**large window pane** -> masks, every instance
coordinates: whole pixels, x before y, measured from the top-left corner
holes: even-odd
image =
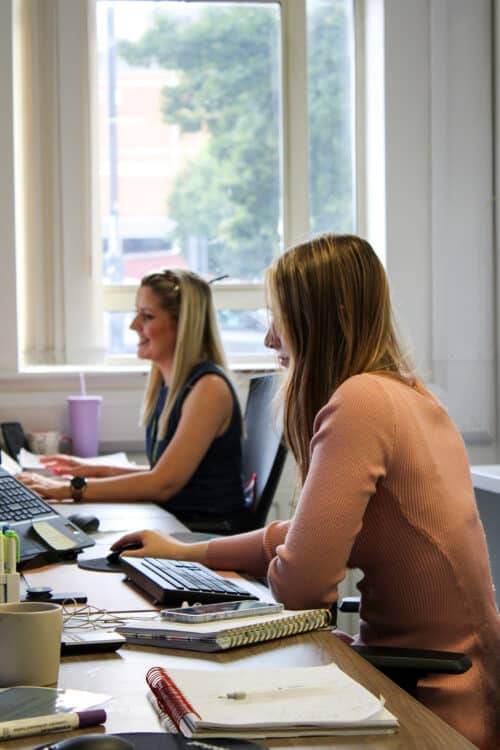
[[[267,314],[264,309],[246,310],[222,309],[217,311],[223,346],[228,357],[235,357],[249,355],[262,355],[268,351],[264,345],[264,339],[268,326]],[[105,313],[106,349],[111,356],[135,355],[137,348],[138,337],[136,332],[130,329],[130,325],[136,314],[116,312],[115,313]]]
[[[310,227],[313,233],[329,231],[338,232],[350,232],[355,230],[354,165],[354,41],[353,0],[307,0],[307,18],[309,145]]]
[[[208,277],[227,273],[231,281],[260,282],[266,265],[281,251],[280,120],[280,8],[278,4],[151,2],[143,0],[104,0],[97,3],[99,65],[100,171],[103,260],[103,277],[106,282],[121,283],[137,279],[153,268],[164,266],[191,268]]]

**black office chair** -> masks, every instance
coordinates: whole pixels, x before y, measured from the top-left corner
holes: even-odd
[[[209,534],[229,534],[261,528],[265,524],[283,469],[287,453],[283,439],[282,422],[282,409],[275,409],[275,398],[279,384],[279,375],[274,373],[250,377],[244,419],[245,433],[242,445],[242,462],[243,478],[246,484],[247,506],[243,519],[239,518],[237,528],[233,528],[228,520],[199,519],[187,522],[191,531]],[[189,534],[178,534],[173,535],[184,540],[189,539]]]
[[[252,486],[251,496],[248,498],[249,512],[248,530],[260,528],[265,524],[283,469],[287,453],[283,438],[282,420],[283,416],[282,405],[275,412],[275,398],[279,383],[279,376],[273,373],[250,378],[245,414],[245,435],[242,446],[243,475],[246,482],[250,482]]]
[[[416,698],[418,681],[429,674],[460,674],[466,672],[473,664],[467,655],[460,653],[421,649],[352,645],[351,647],[364,658],[412,696]],[[359,597],[346,597],[339,602],[338,611],[354,613],[359,610]]]

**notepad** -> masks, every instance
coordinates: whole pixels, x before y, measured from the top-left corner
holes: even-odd
[[[194,624],[190,623],[170,622],[165,618],[158,620],[135,620],[129,624],[116,626],[116,630],[124,636],[129,644],[146,645],[163,648],[172,648],[211,652],[220,651],[329,627],[333,625],[331,611],[324,609],[295,611],[284,610],[278,614],[262,615],[233,619],[225,621],[209,622]]]
[[[155,696],[161,711],[165,712],[184,736],[192,738],[205,738],[223,735],[247,738],[330,735],[375,734],[395,732],[398,726],[397,718],[385,708],[383,699],[376,697],[345,673],[334,663],[311,667],[272,667],[253,669],[200,670],[151,668],[146,675],[146,680]]]

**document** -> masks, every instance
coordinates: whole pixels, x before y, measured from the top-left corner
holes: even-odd
[[[184,736],[191,738],[206,738],[224,735],[246,738],[370,734],[397,732],[398,721],[385,707],[383,699],[376,697],[345,673],[334,663],[311,667],[271,667],[256,669],[203,670],[151,668],[146,675],[146,680],[156,698],[160,710],[169,717]]]

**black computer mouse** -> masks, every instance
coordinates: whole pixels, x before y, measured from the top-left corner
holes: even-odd
[[[135,750],[134,745],[124,738],[115,735],[101,734],[86,734],[75,736],[58,742],[43,746],[38,750]]]
[[[87,533],[91,533],[97,531],[99,527],[100,522],[98,518],[91,514],[85,513],[75,513],[68,516],[68,520],[80,528],[83,532]]]
[[[107,561],[112,564],[118,564],[120,560],[120,556],[124,551],[129,550],[138,549],[142,547],[141,543],[137,543],[129,543],[119,547],[118,549],[112,550],[110,552],[106,557]]]

